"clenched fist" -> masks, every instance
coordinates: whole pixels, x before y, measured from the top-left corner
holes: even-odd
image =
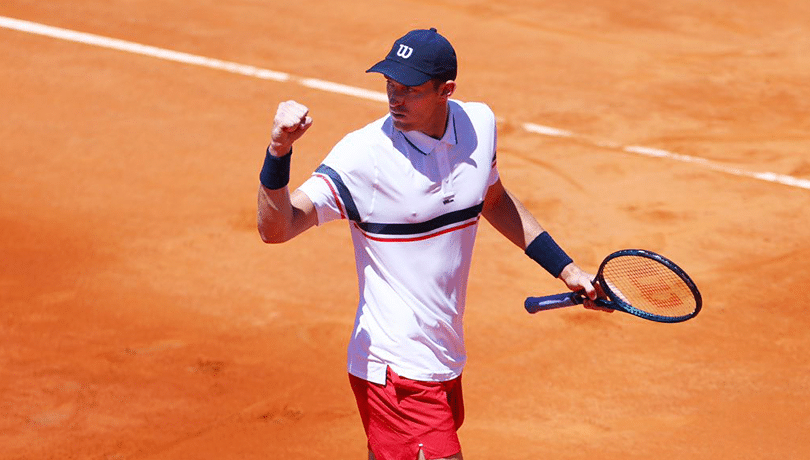
[[[269,152],[276,157],[280,157],[286,155],[292,147],[292,144],[306,132],[312,124],[312,118],[308,116],[309,109],[305,106],[295,101],[290,100],[285,102],[280,103],[274,118]]]

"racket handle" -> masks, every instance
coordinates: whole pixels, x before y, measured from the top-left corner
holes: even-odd
[[[579,294],[572,292],[558,294],[540,297],[529,297],[525,299],[524,306],[529,313],[536,313],[536,312],[583,304],[583,297]]]

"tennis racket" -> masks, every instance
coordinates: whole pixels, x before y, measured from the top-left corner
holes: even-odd
[[[600,298],[595,302],[599,306],[625,312],[648,320],[667,323],[675,323],[685,321],[696,316],[702,308],[702,298],[695,284],[683,270],[667,258],[650,251],[638,249],[625,249],[613,253],[606,257],[600,266],[594,282],[599,284],[607,298]],[[571,292],[541,297],[528,297],[525,301],[525,308],[529,313],[582,304],[586,298],[582,292]]]

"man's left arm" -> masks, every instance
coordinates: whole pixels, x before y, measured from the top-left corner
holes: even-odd
[[[598,293],[592,283],[593,276],[585,272],[571,260],[568,256],[557,244],[526,207],[504,187],[499,178],[494,184],[489,187],[485,200],[482,213],[489,223],[508,239],[523,250],[531,258],[546,269],[549,273],[563,281],[573,291],[584,291],[587,297],[592,300],[596,299]]]

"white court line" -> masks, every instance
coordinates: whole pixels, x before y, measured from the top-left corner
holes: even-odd
[[[388,102],[387,95],[384,93],[372,91],[317,79],[307,78],[296,79],[298,83],[304,86],[329,92],[342,94],[380,102]]]
[[[374,101],[387,102],[386,94],[317,79],[296,77],[289,74],[242,64],[205,57],[102,36],[65,29],[17,19],[0,16],[0,27],[13,30],[142,55],[182,63],[204,67],[276,82],[291,82],[310,88]],[[810,180],[769,172],[753,172],[731,167],[706,159],[643,146],[625,146],[609,141],[593,141],[569,131],[531,123],[522,123],[522,128],[528,132],[546,136],[586,140],[597,147],[618,149],[624,152],[678,161],[697,165],[712,170],[736,176],[745,177],[810,190]]]
[[[532,123],[524,123],[522,126],[524,130],[534,133],[548,136],[557,137],[574,137],[574,133],[564,130],[560,129],[536,124]]]
[[[663,158],[668,158],[683,162],[700,165],[708,169],[739,176],[752,178],[799,188],[810,189],[810,180],[802,179],[787,175],[779,174],[771,172],[755,172],[743,170],[726,166],[703,158],[680,154],[664,150],[638,146],[627,146],[622,148],[623,151],[649,156]]]
[[[285,73],[262,69],[251,66],[180,52],[163,49],[151,46],[97,35],[79,32],[6,17],[0,16],[0,27],[49,37],[142,55],[177,62],[200,66],[258,78],[280,82],[285,82],[291,80],[291,76]]]

